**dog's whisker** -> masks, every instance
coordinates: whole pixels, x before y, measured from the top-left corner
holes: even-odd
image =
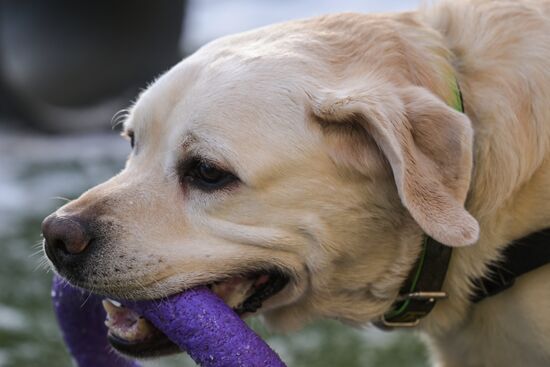
[[[33,272],[35,272],[39,270],[49,272],[50,269],[49,264],[49,263],[46,258],[41,258],[36,265],[33,270]]]
[[[40,271],[47,271],[49,268],[49,264],[47,260],[39,260],[33,269],[33,272]]]
[[[115,113],[111,119],[111,123],[113,131],[118,125],[123,124],[130,114],[130,110],[128,109],[122,109]]]
[[[119,119],[117,122],[116,120],[112,126],[112,128],[113,130],[117,128],[117,127],[125,122],[125,119]]]
[[[38,241],[32,245],[31,246],[32,249],[38,249],[42,248],[43,244],[43,240],[40,240]]]
[[[165,300],[164,301],[168,299],[168,293],[165,292],[165,288],[167,288],[163,286],[158,282],[159,281],[155,279],[154,282],[158,288],[161,294],[163,294],[164,295],[160,298],[160,302],[161,301]],[[147,289],[143,289],[146,290],[147,292]]]
[[[80,306],[80,308],[83,308],[91,297],[94,292],[94,288],[92,284],[90,291],[89,289],[89,291],[88,295],[84,301]]]
[[[36,250],[27,256],[30,258],[35,257],[39,255],[43,255],[44,253],[43,249],[41,248],[40,248]]]
[[[51,197],[48,199],[53,200],[60,200],[66,203],[70,202],[73,200],[62,196],[54,196],[56,197]]]
[[[149,294],[149,290],[148,289],[143,283],[136,279],[137,280],[135,280],[139,288],[140,288],[147,294]]]

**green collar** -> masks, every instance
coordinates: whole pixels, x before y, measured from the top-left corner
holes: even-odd
[[[453,94],[453,99],[450,105],[452,107],[458,111],[464,113],[464,106],[462,94],[457,78],[453,78],[453,81],[451,82],[451,86]]]
[[[452,248],[438,242],[430,237],[425,236],[422,249],[421,254],[400,291],[398,297],[391,310],[384,315],[375,325],[383,329],[391,329],[399,327],[413,327],[419,324],[420,320],[429,314],[435,305],[437,300],[446,298],[447,294],[441,290],[445,277],[452,252]]]
[[[399,327],[413,327],[419,324],[420,320],[429,314],[439,299],[447,298],[447,294],[441,290],[444,282],[452,251],[451,247],[444,245],[425,235],[420,256],[408,276],[399,293],[397,300],[390,311],[383,315],[381,319],[373,324],[383,329],[391,329]],[[452,85],[453,99],[450,105],[458,111],[464,113],[464,105],[461,91],[457,80],[453,77]]]

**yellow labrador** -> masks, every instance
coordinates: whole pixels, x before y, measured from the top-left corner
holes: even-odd
[[[437,366],[550,366],[550,267],[542,267],[521,277],[511,289],[473,305],[474,279],[487,275],[487,267],[510,241],[550,225],[550,1],[489,1],[448,1],[416,12],[377,15],[343,14],[284,23],[216,40],[175,66],[144,92],[132,108],[123,129],[134,147],[124,171],[59,209],[44,222],[45,249],[56,270],[77,285],[114,297],[157,298],[206,283],[241,314],[260,313],[268,325],[276,329],[294,329],[315,318],[332,318],[360,326],[379,319],[393,307],[403,283],[419,257],[425,235],[455,249],[442,288],[449,295],[416,327],[428,334]],[[137,336],[129,332],[124,336],[136,345],[132,354],[144,354]],[[457,111],[461,91],[465,112]]]

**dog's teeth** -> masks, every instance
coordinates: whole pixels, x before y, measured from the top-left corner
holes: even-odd
[[[123,307],[119,307],[115,305],[109,300],[103,300],[102,303],[104,309],[105,309],[107,316],[107,320],[113,319],[122,316],[126,313],[126,311]]]
[[[107,298],[106,300],[115,306],[120,308],[121,306],[122,308],[122,304],[120,302]]]
[[[117,310],[115,306],[109,301],[107,300],[103,300],[102,303],[102,305],[105,310],[107,315],[107,319],[109,319],[111,314],[114,314]]]

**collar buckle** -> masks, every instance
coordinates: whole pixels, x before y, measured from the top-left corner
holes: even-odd
[[[446,292],[440,291],[420,291],[418,292],[411,292],[403,295],[398,298],[398,302],[404,302],[413,300],[416,301],[423,301],[434,305],[436,301],[441,299],[445,299],[449,296]],[[377,325],[383,329],[408,328],[412,328],[418,326],[422,317],[421,315],[418,315],[413,319],[409,321],[393,321],[386,319],[386,315],[383,315]]]
[[[420,322],[420,318],[415,319],[414,321],[408,322],[394,322],[386,320],[385,316],[382,316],[379,323],[377,323],[377,326],[384,330],[388,330],[398,328],[413,328],[417,326]]]
[[[442,291],[420,291],[418,292],[412,292],[399,297],[398,301],[414,300],[434,302],[440,299],[445,299],[449,296],[446,292]]]
[[[405,282],[402,286],[391,310],[386,313],[374,324],[382,329],[389,330],[396,328],[409,328],[417,326],[422,318],[426,317],[434,307],[438,300],[447,298],[447,293],[442,290],[444,279],[452,252],[451,248],[442,244],[427,236],[425,236],[421,253],[414,267],[410,270],[409,275]]]

